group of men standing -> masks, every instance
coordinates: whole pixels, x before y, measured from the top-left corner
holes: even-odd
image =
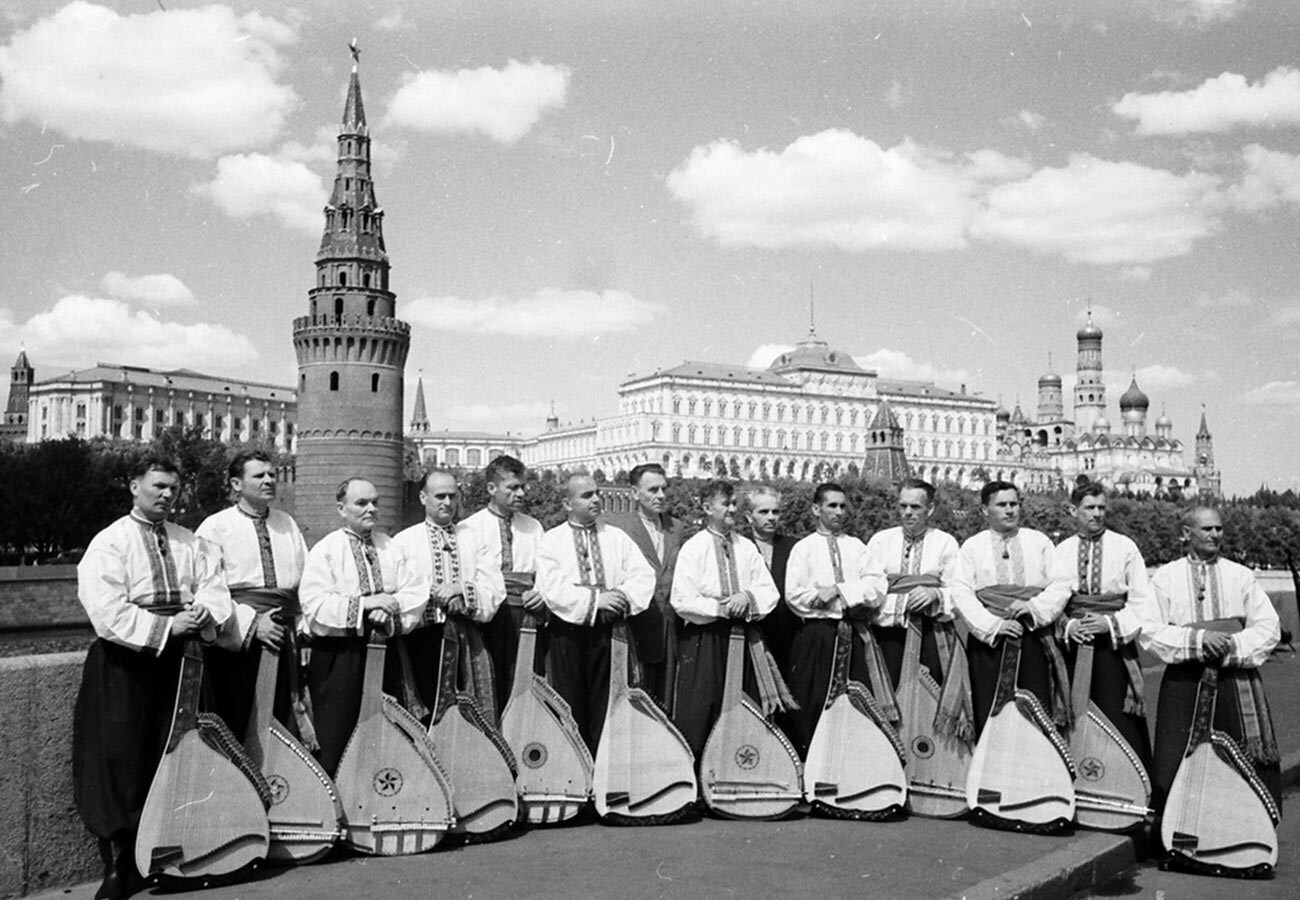
[[[79,595],[98,637],[88,655],[75,718],[74,769],[79,813],[101,841],[106,876],[98,898],[126,896],[140,885],[131,860],[134,831],[168,732],[183,640],[200,636],[209,646],[210,704],[240,738],[245,734],[260,657],[275,650],[281,672],[273,710],[333,774],[358,717],[368,634],[388,635],[399,652],[386,654],[385,689],[427,721],[436,698],[444,629],[455,628],[467,658],[456,678],[495,722],[514,677],[520,630],[529,619],[541,626],[532,670],[544,674],[566,702],[593,752],[605,722],[612,625],[626,621],[634,649],[631,676],[668,710],[697,755],[719,711],[729,629],[738,622],[763,635],[768,652],[746,660],[746,691],[776,689],[770,705],[800,753],[805,753],[825,703],[841,620],[853,626],[850,672],[889,714],[899,681],[909,619],[923,625],[922,662],[945,687],[940,711],[954,734],[973,741],[990,713],[1004,637],[1023,638],[1018,684],[1032,691],[1063,728],[1072,722],[1069,680],[1076,646],[1094,646],[1092,699],[1120,730],[1152,774],[1158,803],[1171,783],[1186,743],[1197,679],[1207,663],[1251,688],[1279,636],[1278,615],[1247,569],[1219,556],[1223,522],[1212,508],[1194,507],[1183,518],[1188,555],[1162,567],[1151,580],[1134,542],[1105,528],[1106,493],[1098,484],[1080,484],[1070,498],[1078,533],[1054,547],[1044,534],[1022,526],[1019,490],[1010,483],[991,481],[980,493],[986,528],[963,543],[930,525],[936,490],[921,479],[904,480],[895,496],[898,525],[862,539],[847,533],[850,497],[838,484],[820,484],[812,495],[813,530],[799,541],[781,532],[781,493],[764,485],[742,496],[726,481],[710,481],[698,494],[703,527],[691,537],[668,511],[668,476],[658,464],[638,465],[629,475],[636,509],[604,517],[599,484],[584,474],[563,482],[564,522],[548,530],[523,512],[527,471],[514,457],[496,457],[485,469],[488,505],[463,519],[455,475],[433,468],[420,483],[425,520],[391,537],[374,528],[380,499],[373,483],[352,477],[337,488],[340,527],[308,549],[293,519],[275,508],[275,467],[266,455],[254,452],[237,455],[228,472],[234,503],[192,532],[166,521],[178,492],[178,471],[167,459],[145,459],[130,479],[133,509],[94,538],[79,567]],[[1274,796],[1280,795],[1277,749],[1262,689],[1221,691],[1215,725],[1238,739]],[[1153,752],[1147,733],[1139,644],[1166,662]],[[1235,635],[1201,625],[1227,617],[1243,622]]]

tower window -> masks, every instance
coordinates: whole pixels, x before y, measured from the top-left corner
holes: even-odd
[[[363,275],[363,287],[370,287],[371,281],[371,276],[369,272],[365,272]]]
[[[372,299],[367,302],[367,316],[374,316],[375,312],[375,300]]]
[[[300,390],[306,391],[305,390],[307,382],[306,374],[304,372],[300,377]]]
[[[341,317],[343,314],[344,302],[342,297],[335,297],[335,315]]]
[[[379,390],[380,376],[377,372],[371,375],[371,391],[377,393]]]
[[[339,286],[347,286],[347,273],[344,271],[338,271],[338,282]]]
[[[329,380],[329,388],[331,391],[335,391],[339,390],[339,373],[335,371],[330,373]]]

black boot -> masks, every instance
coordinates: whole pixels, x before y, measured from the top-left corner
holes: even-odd
[[[124,882],[116,864],[117,856],[113,842],[102,838],[98,842],[99,853],[104,866],[104,877],[100,887],[94,896],[94,900],[121,900],[128,896]]]
[[[124,890],[122,897],[129,897],[145,888],[145,880],[137,869],[135,858],[135,834],[131,833],[122,839],[112,841],[115,859],[115,868],[122,882]]]

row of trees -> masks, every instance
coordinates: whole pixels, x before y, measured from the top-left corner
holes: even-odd
[[[173,519],[190,528],[230,502],[225,475],[229,459],[238,451],[254,446],[276,455],[270,445],[226,445],[203,438],[198,429],[169,428],[148,445],[103,440],[83,441],[74,438],[31,444],[0,444],[0,533],[0,563],[41,562],[74,558],[97,532],[129,508],[128,473],[145,453],[163,453],[177,460],[182,468],[182,491]],[[1228,555],[1251,566],[1284,567],[1300,543],[1300,497],[1261,490],[1256,496],[1223,503]],[[1149,563],[1159,564],[1182,554],[1181,517],[1192,502],[1118,496],[1111,500],[1111,527],[1134,538]],[[856,477],[840,480],[850,499],[849,532],[864,537],[893,523],[894,490],[886,483]],[[983,521],[976,492],[941,485],[934,523],[962,540],[982,529]],[[1058,540],[1073,532],[1065,494],[1029,494],[1024,497],[1024,522]],[[529,511],[547,527],[563,522],[563,482],[550,472],[532,474],[528,494]],[[812,484],[779,479],[775,484],[785,498],[782,525],[784,532],[800,536],[812,529]],[[703,481],[673,479],[669,488],[670,512],[699,527],[701,512],[696,496]],[[481,508],[488,500],[481,470],[462,473],[463,508],[466,512]],[[413,455],[407,462],[404,522],[419,522],[418,467]]]

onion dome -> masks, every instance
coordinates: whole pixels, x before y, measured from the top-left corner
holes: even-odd
[[[1111,427],[1108,419],[1104,415],[1100,415],[1092,422],[1092,430],[1096,433],[1108,433]]]
[[[1038,380],[1038,385],[1040,388],[1049,387],[1061,387],[1063,383],[1060,375],[1050,371],[1041,376]]]
[[[1172,421],[1163,410],[1161,414],[1157,419],[1155,423],[1156,428],[1161,429],[1171,429],[1173,425]]]
[[[1004,406],[999,405],[995,413],[996,419],[1000,422],[1008,422],[1011,417],[1011,413]]]
[[[1090,309],[1088,311],[1086,324],[1078,330],[1076,336],[1078,340],[1097,339],[1101,339],[1103,335],[1102,331],[1093,321]]]
[[[1120,410],[1135,409],[1145,411],[1149,408],[1150,402],[1149,398],[1138,386],[1134,375],[1129,387],[1121,397],[1119,402]]]

